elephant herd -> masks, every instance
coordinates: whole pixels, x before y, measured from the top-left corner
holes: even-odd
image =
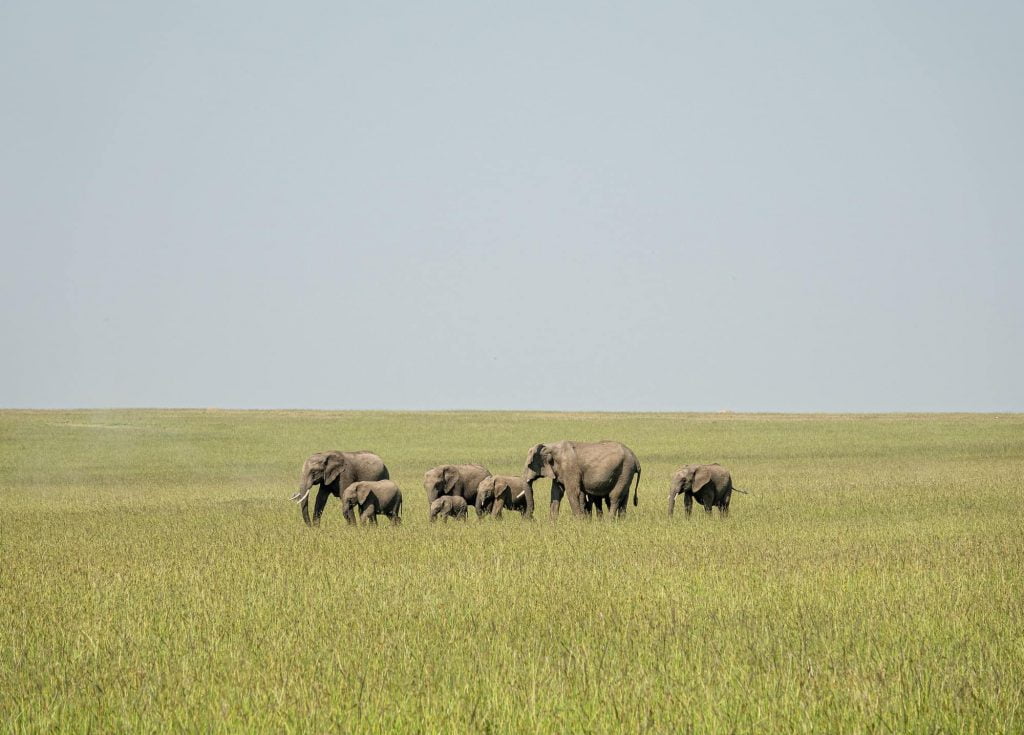
[[[641,467],[633,450],[616,441],[586,442],[564,441],[536,445],[528,451],[522,476],[493,475],[480,464],[441,465],[428,470],[424,476],[430,520],[465,519],[471,505],[479,517],[486,515],[501,517],[503,510],[514,511],[531,520],[534,512],[534,482],[541,477],[552,480],[550,516],[556,519],[563,496],[567,499],[574,516],[602,515],[605,508],[614,516],[624,515],[632,486],[633,504],[637,506]],[[291,499],[299,504],[305,525],[318,526],[329,496],[339,497],[346,523],[357,524],[357,515],[367,523],[377,524],[377,515],[385,515],[395,526],[401,522],[402,492],[390,478],[388,469],[379,456],[369,451],[331,451],[314,453],[303,463],[300,487]],[[672,516],[677,495],[683,495],[685,514],[690,515],[695,500],[710,514],[714,507],[727,516],[732,491],[746,492],[734,487],[729,471],[717,464],[683,466],[672,475],[668,497],[668,514]],[[313,487],[318,485],[312,518],[309,513],[309,496]]]

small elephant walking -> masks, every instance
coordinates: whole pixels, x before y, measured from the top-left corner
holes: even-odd
[[[709,516],[714,507],[718,507],[721,516],[727,516],[732,492],[746,492],[734,487],[730,472],[719,464],[708,465],[686,465],[673,474],[670,485],[668,499],[668,515],[673,516],[676,496],[682,494],[686,516],[691,515],[694,499],[703,506]]]
[[[393,525],[399,525],[401,521],[402,494],[395,482],[388,480],[379,481],[361,481],[353,483],[344,490],[341,497],[343,515],[349,525],[356,525],[357,521],[354,510],[358,506],[362,520],[376,526],[378,513],[388,517]]]
[[[458,496],[464,498],[468,505],[475,506],[478,486],[483,479],[491,475],[490,471],[484,466],[477,464],[465,464],[461,465],[440,465],[425,472],[423,484],[427,494],[428,504],[432,504],[439,497],[443,495]]]
[[[330,495],[340,498],[342,492],[353,482],[368,480],[389,480],[388,469],[378,455],[367,451],[346,452],[342,451],[326,451],[312,454],[305,461],[303,465],[299,489],[290,499],[300,504],[302,517],[306,525],[318,526],[327,501]],[[320,486],[315,502],[313,517],[311,521],[308,509],[310,491],[315,484]]]
[[[429,514],[430,521],[434,522],[440,517],[446,522],[449,517],[464,521],[467,520],[468,505],[465,499],[459,496],[454,496],[444,495],[439,497],[431,503]]]
[[[497,518],[501,518],[503,509],[520,512],[524,518],[529,519],[533,518],[534,502],[532,489],[521,477],[513,476],[490,476],[483,479],[477,488],[476,507],[478,516],[489,514]]]

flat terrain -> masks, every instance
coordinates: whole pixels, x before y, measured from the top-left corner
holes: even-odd
[[[1022,732],[1024,724],[1024,415],[828,416],[456,413],[221,412],[200,411],[0,412],[0,731],[467,732]],[[422,473],[439,462],[481,462],[494,472],[518,474],[531,444],[565,438],[622,440],[634,449],[643,466],[639,506],[615,523],[546,519],[549,481],[537,482],[538,520],[428,525]],[[346,528],[333,497],[318,532],[306,529],[293,502],[301,462],[312,451],[334,448],[376,450],[406,494],[402,528]],[[750,496],[734,496],[731,518],[664,518],[668,476],[684,461],[721,461]]]

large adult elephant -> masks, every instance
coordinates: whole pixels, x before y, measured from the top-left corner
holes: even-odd
[[[303,519],[307,526],[318,526],[329,495],[340,498],[342,491],[354,482],[385,480],[389,479],[389,474],[386,466],[379,456],[369,451],[328,451],[311,454],[306,460],[303,465],[299,490],[290,498],[300,504]],[[320,485],[316,498],[312,522],[308,510],[309,492],[314,485]]]
[[[425,472],[423,484],[427,494],[428,506],[432,504],[437,498],[443,495],[452,495],[464,498],[469,506],[475,506],[478,486],[483,479],[491,475],[490,471],[482,465],[472,464],[452,465],[448,464],[435,467]],[[478,516],[483,514],[478,509]]]
[[[550,515],[552,519],[557,518],[560,502],[563,496],[567,497],[575,516],[585,515],[584,503],[585,496],[590,496],[594,502],[606,498],[612,515],[617,516],[625,512],[632,480],[636,475],[636,485],[633,496],[634,506],[638,501],[637,494],[641,471],[640,463],[631,449],[619,442],[607,441],[588,443],[567,440],[548,444],[538,444],[529,450],[522,477],[532,491],[532,484],[539,477],[551,478],[552,482]]]

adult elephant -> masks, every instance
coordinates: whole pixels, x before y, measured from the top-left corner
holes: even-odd
[[[464,498],[469,506],[475,506],[478,486],[483,479],[491,475],[490,471],[482,465],[476,464],[467,464],[455,465],[447,464],[432,468],[425,473],[423,484],[427,493],[428,507],[439,497],[443,495],[452,495]],[[478,510],[478,516],[483,514]]]
[[[538,444],[529,450],[522,477],[532,491],[532,484],[539,477],[551,478],[552,482],[550,515],[552,519],[557,518],[560,502],[563,496],[567,497],[575,516],[585,515],[584,501],[588,495],[595,503],[606,498],[611,514],[617,517],[625,512],[632,480],[636,476],[633,503],[637,504],[641,467],[637,457],[630,448],[618,442],[608,441],[589,443],[564,440],[556,443]]]
[[[342,491],[355,481],[376,481],[389,479],[389,473],[382,459],[377,455],[368,451],[327,451],[312,454],[306,460],[303,465],[299,490],[290,498],[301,505],[302,517],[307,526],[318,526],[329,495],[340,498]],[[316,497],[312,522],[308,510],[309,492],[314,485],[319,485],[319,490]]]
[[[684,466],[673,474],[670,484],[668,500],[668,515],[673,516],[676,497],[683,494],[684,508],[687,517],[691,514],[694,500],[701,504],[709,516],[714,507],[718,507],[721,516],[727,516],[733,490],[743,493],[747,492],[733,486],[731,475],[727,469],[718,464],[700,465],[693,464]]]
[[[490,476],[479,482],[476,500],[476,507],[478,515],[490,514],[497,518],[501,517],[503,509],[520,512],[527,519],[532,519],[534,510],[533,490],[521,477],[511,476]]]

